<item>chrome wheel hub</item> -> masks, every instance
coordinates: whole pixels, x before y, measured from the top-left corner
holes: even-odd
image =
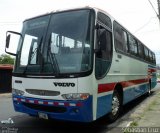
[[[118,97],[116,96],[114,96],[112,100],[112,114],[115,115],[116,115],[120,107],[120,103]]]

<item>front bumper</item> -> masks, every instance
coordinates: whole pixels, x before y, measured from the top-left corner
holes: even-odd
[[[92,96],[90,96],[87,100],[81,101],[69,101],[51,100],[40,99],[34,98],[30,98],[22,96],[13,95],[13,103],[15,111],[20,112],[26,113],[30,115],[38,117],[39,112],[40,113],[44,113],[47,114],[48,118],[53,119],[65,120],[74,121],[85,122],[89,122],[93,121],[92,102]]]

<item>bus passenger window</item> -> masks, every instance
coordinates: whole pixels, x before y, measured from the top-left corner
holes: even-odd
[[[133,55],[137,55],[138,53],[138,49],[137,42],[135,38],[133,36],[129,35],[129,44],[130,54]]]
[[[144,59],[144,45],[143,47],[142,43],[138,42],[138,53],[140,58]]]
[[[125,53],[128,52],[128,45],[127,42],[128,44],[127,32],[124,30],[123,29],[117,22],[114,22],[114,38],[115,48],[117,51]]]
[[[149,61],[149,51],[145,46],[144,50],[145,54],[145,60],[148,61]]]

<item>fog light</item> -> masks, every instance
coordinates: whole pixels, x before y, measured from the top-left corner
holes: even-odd
[[[25,92],[21,90],[16,89],[12,89],[12,94],[15,95],[23,96]]]

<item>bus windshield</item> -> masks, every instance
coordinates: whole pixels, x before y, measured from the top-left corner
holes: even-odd
[[[85,72],[90,71],[92,66],[92,62],[91,57],[93,43],[92,45],[92,33],[93,25],[91,20],[93,19],[93,12],[91,15],[91,10],[79,10],[63,12],[55,13],[31,19],[25,21],[23,27],[22,34],[24,37],[23,43],[21,43],[17,51],[18,55],[15,68],[15,73],[36,74],[65,74],[72,73],[70,74]]]

